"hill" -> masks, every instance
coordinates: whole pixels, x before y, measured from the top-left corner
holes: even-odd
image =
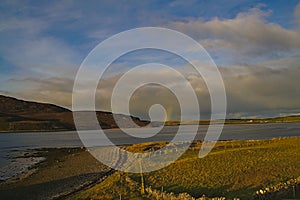
[[[52,104],[27,101],[1,95],[0,96],[0,132],[13,132],[46,131],[62,131],[75,130],[72,111],[62,107]],[[118,127],[114,120],[112,113],[109,112],[97,111],[97,117],[100,124],[103,129],[114,128],[118,128]],[[121,117],[124,122],[123,124],[126,128],[126,123],[130,118],[137,124],[141,126],[145,126],[149,123],[140,119],[136,117],[119,114],[118,113],[117,117]]]

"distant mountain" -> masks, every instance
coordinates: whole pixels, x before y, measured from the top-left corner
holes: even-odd
[[[25,131],[23,132],[32,131],[60,131],[75,130],[75,127],[73,119],[73,115],[71,111],[67,109],[53,104],[41,103],[27,101],[21,100],[14,98],[0,95],[0,132],[18,132]],[[118,128],[118,127],[114,120],[112,113],[108,112],[97,111],[97,117],[100,124],[103,129],[114,128]],[[129,123],[127,124],[131,118],[135,123],[141,126],[147,125],[150,122],[141,120],[139,118],[125,115],[118,114],[117,117],[122,119],[122,127],[129,127]],[[91,128],[87,121],[86,123],[87,129]]]

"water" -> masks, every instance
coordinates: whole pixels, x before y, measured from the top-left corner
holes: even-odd
[[[14,168],[15,173],[18,173],[18,168],[24,169],[24,165],[20,164],[20,159],[16,158],[29,149],[46,148],[58,148],[79,147],[83,146],[76,131],[70,131],[66,132],[52,132],[30,133],[0,133],[0,179],[5,179],[12,176],[8,171],[8,169]],[[300,123],[275,123],[273,124],[255,124],[233,125],[225,125],[219,140],[262,140],[283,137],[300,136]],[[105,130],[106,135],[110,138],[110,140],[119,145],[153,141],[170,141],[174,136],[178,128],[175,126],[170,126],[168,127],[164,127],[160,133],[150,138],[132,138],[125,134],[120,130]],[[203,140],[208,126],[206,125],[201,125],[197,132],[196,139],[199,140]],[[184,134],[188,136],[193,134],[187,130]],[[135,129],[134,132],[139,132],[139,129]],[[91,133],[98,134],[94,131],[91,131]],[[19,165],[21,167],[14,167]]]

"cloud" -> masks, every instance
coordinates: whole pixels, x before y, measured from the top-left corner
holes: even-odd
[[[119,109],[124,109],[123,106],[130,107],[131,114],[145,118],[148,118],[148,112],[150,107],[155,104],[159,104],[163,105],[169,114],[170,119],[172,117],[177,119],[180,118],[180,108],[178,102],[174,93],[169,89],[165,86],[160,85],[156,84],[148,84],[137,89],[134,93],[130,98],[130,104],[128,105],[123,104],[121,105],[118,104]],[[167,83],[169,87],[178,89],[181,91],[181,95],[187,94],[187,82],[182,82],[179,76],[175,74],[170,74],[170,71],[162,69],[158,70],[144,70],[136,72],[127,82],[122,84],[123,88],[120,93],[117,94],[117,97],[124,99],[128,95],[129,88],[135,88],[136,84],[134,80],[140,79],[142,77],[146,80],[162,80]],[[99,81],[99,86],[97,92],[96,100],[97,104],[96,107],[101,110],[111,110],[111,101],[112,93],[114,89],[117,82],[125,74],[120,74],[107,79]],[[189,108],[189,114],[194,115],[193,110]],[[190,96],[186,95],[187,99]]]
[[[262,11],[259,7],[244,11],[254,6],[252,0],[244,4],[234,0],[224,6],[215,3],[199,2],[193,0],[187,3],[176,1],[162,3],[136,2],[131,5],[116,4],[109,1],[98,2],[94,4],[76,3],[72,1],[39,3],[34,3],[6,1],[0,13],[0,52],[1,76],[0,89],[3,93],[30,100],[55,103],[70,108],[72,96],[73,79],[81,61],[92,47],[102,40],[115,33],[139,26],[162,26],[176,29],[191,36],[212,52],[222,52],[218,56],[232,61],[230,67],[223,63],[220,69],[223,76],[228,96],[228,109],[230,116],[245,116],[269,113],[276,115],[280,113],[292,113],[300,107],[299,100],[300,96],[298,86],[299,68],[300,31],[292,30],[287,20],[291,20],[286,13],[280,12],[284,25],[279,25],[276,16],[271,24],[272,11]],[[176,118],[181,115],[175,97],[165,88],[152,85],[140,89],[133,95],[131,107],[133,114],[147,117],[149,107],[154,103],[160,103],[166,106],[171,112],[170,117]],[[102,81],[97,92],[97,108],[103,110],[110,110],[110,96],[115,83],[120,78],[122,71],[132,66],[137,57],[144,60],[152,60],[135,54],[130,61],[122,63],[114,68],[113,75]],[[205,114],[209,113],[210,109],[209,95],[205,83],[202,78],[194,74],[185,73],[187,78],[195,90],[200,104],[201,111]],[[294,16],[299,28],[300,24],[300,3],[294,10]],[[151,75],[173,81],[168,75],[162,72],[156,72]],[[247,64],[236,64],[245,57],[249,59]],[[160,58],[156,56],[158,61],[163,61],[166,57]],[[176,69],[182,67],[180,62]],[[262,63],[258,58],[263,56]],[[150,76],[142,73],[140,76]],[[211,9],[202,9],[206,6]]]
[[[281,113],[288,114],[294,114],[300,107],[300,90],[298,89],[300,73],[300,56],[293,57],[270,61],[253,65],[243,65],[218,67],[223,77],[227,94],[228,112],[228,117],[263,116],[276,116]],[[22,89],[8,94],[31,100],[54,103],[60,105],[71,108],[71,104],[73,84],[73,78],[62,77],[60,78],[51,78],[47,79],[27,78],[11,80],[5,84],[9,87],[18,87],[21,83]],[[162,104],[167,110],[169,119],[178,119],[180,115],[180,108],[177,100],[173,93],[166,88],[156,85],[149,85],[139,88],[133,95],[130,102],[130,108],[131,114],[147,118],[150,106],[154,104]],[[202,117],[208,118],[210,111],[210,97],[205,82],[199,75],[192,73],[186,73],[185,76],[192,86],[198,98]],[[123,74],[118,74],[100,81],[96,95],[96,107],[100,110],[111,110],[111,95],[116,83]],[[163,71],[148,71],[147,76],[154,76],[158,79],[164,79],[172,83],[177,87],[181,87],[185,84],[171,77]],[[145,77],[145,73],[138,76]],[[181,71],[187,71],[186,69]]]
[[[240,13],[233,19],[223,19],[215,18],[209,21],[204,21],[200,19],[189,19],[185,21],[170,22],[169,27],[170,27],[188,34],[201,43],[206,47],[213,49],[228,49],[240,55],[255,56],[267,55],[285,51],[299,50],[300,46],[300,33],[293,30],[286,29],[277,24],[267,22],[266,19],[271,12],[262,11],[258,8],[252,8],[248,12]]]
[[[28,40],[20,41],[15,44],[15,48],[3,50],[2,55],[6,55],[5,58],[12,64],[21,68],[34,71],[43,74],[51,74],[52,76],[70,73],[74,74],[74,73],[78,67],[78,59],[75,52],[70,49],[67,45],[53,38],[38,37],[34,40]]]
[[[5,20],[0,20],[0,33],[1,39],[0,52],[1,56],[6,63],[6,64],[2,69],[12,66],[18,69],[16,73],[23,76],[27,74],[36,74],[39,76],[43,76],[47,77],[52,76],[63,76],[63,74],[68,74],[74,76],[76,71],[79,66],[81,57],[74,48],[60,39],[50,36],[45,35],[44,33],[50,25],[38,19],[27,18],[21,19],[13,17]]]
[[[227,92],[228,102],[228,109],[229,113],[263,113],[263,111],[272,111],[275,113],[281,110],[291,110],[298,109],[300,106],[299,97],[300,99],[300,92],[297,87],[298,78],[300,74],[299,64],[300,59],[294,59],[294,66],[283,67],[277,68],[260,65],[252,66],[239,66],[227,68],[222,68],[222,74],[224,78]]]
[[[300,56],[287,58],[251,65],[246,65],[219,67],[224,80],[227,94],[228,112],[228,117],[258,116],[265,117],[276,116],[281,113],[292,114],[300,108],[300,91],[298,88],[298,78],[300,75]],[[137,91],[132,98],[132,112],[136,115],[146,117],[151,104],[160,103],[167,109],[172,110],[171,118],[178,119],[180,115],[180,109],[176,97],[165,88],[157,86],[147,86]],[[189,74],[186,77],[194,89],[199,101],[201,114],[205,118],[209,118],[210,108],[210,97],[204,80],[196,74]],[[104,81],[101,88],[98,92],[98,98],[99,105],[110,109],[110,100],[111,92],[119,76],[115,76]],[[154,76],[165,79],[170,77],[162,72],[149,73],[148,76]],[[175,81],[170,78],[170,82]],[[176,82],[179,86],[181,83]]]
[[[298,26],[299,31],[300,29],[300,2],[296,7],[294,14],[295,12],[295,19]]]
[[[59,77],[67,75],[74,76],[83,56],[80,55],[80,47],[75,47],[64,39],[64,31],[71,25],[70,21],[80,18],[80,14],[72,8],[72,1],[67,1],[60,3],[46,3],[42,5],[33,3],[23,2],[8,2],[3,2],[2,12],[0,14],[0,36],[1,40],[0,51],[1,59],[2,70],[10,71],[10,68],[15,68],[13,75],[24,76],[30,73],[29,77],[34,74],[38,77]]]
[[[10,79],[5,82],[6,86],[10,90],[0,89],[1,93],[23,99],[40,102],[53,103],[65,107],[70,108],[72,101],[72,96],[73,80],[69,78],[57,78],[59,77],[53,78],[45,78],[47,79],[41,78],[30,77],[26,78]],[[22,87],[19,86],[22,85]]]
[[[38,33],[43,30],[48,26],[40,20],[28,18],[29,19],[23,19],[21,20],[15,17],[12,17],[12,18],[0,21],[0,33],[6,31],[11,33],[13,32],[24,31],[26,31],[21,34],[34,34]]]

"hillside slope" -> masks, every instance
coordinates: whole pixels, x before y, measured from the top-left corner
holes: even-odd
[[[0,95],[0,132],[41,131],[60,131],[75,130],[72,112],[69,110],[56,105],[44,103],[40,103],[21,100],[14,98]],[[97,117],[100,124],[102,128],[106,129],[111,128],[118,128],[113,118],[112,113],[108,112],[97,111]],[[143,121],[138,118],[125,115],[117,115],[122,118],[126,127],[126,121],[128,121],[131,117],[135,123],[141,126],[145,126],[149,123],[147,121]]]

